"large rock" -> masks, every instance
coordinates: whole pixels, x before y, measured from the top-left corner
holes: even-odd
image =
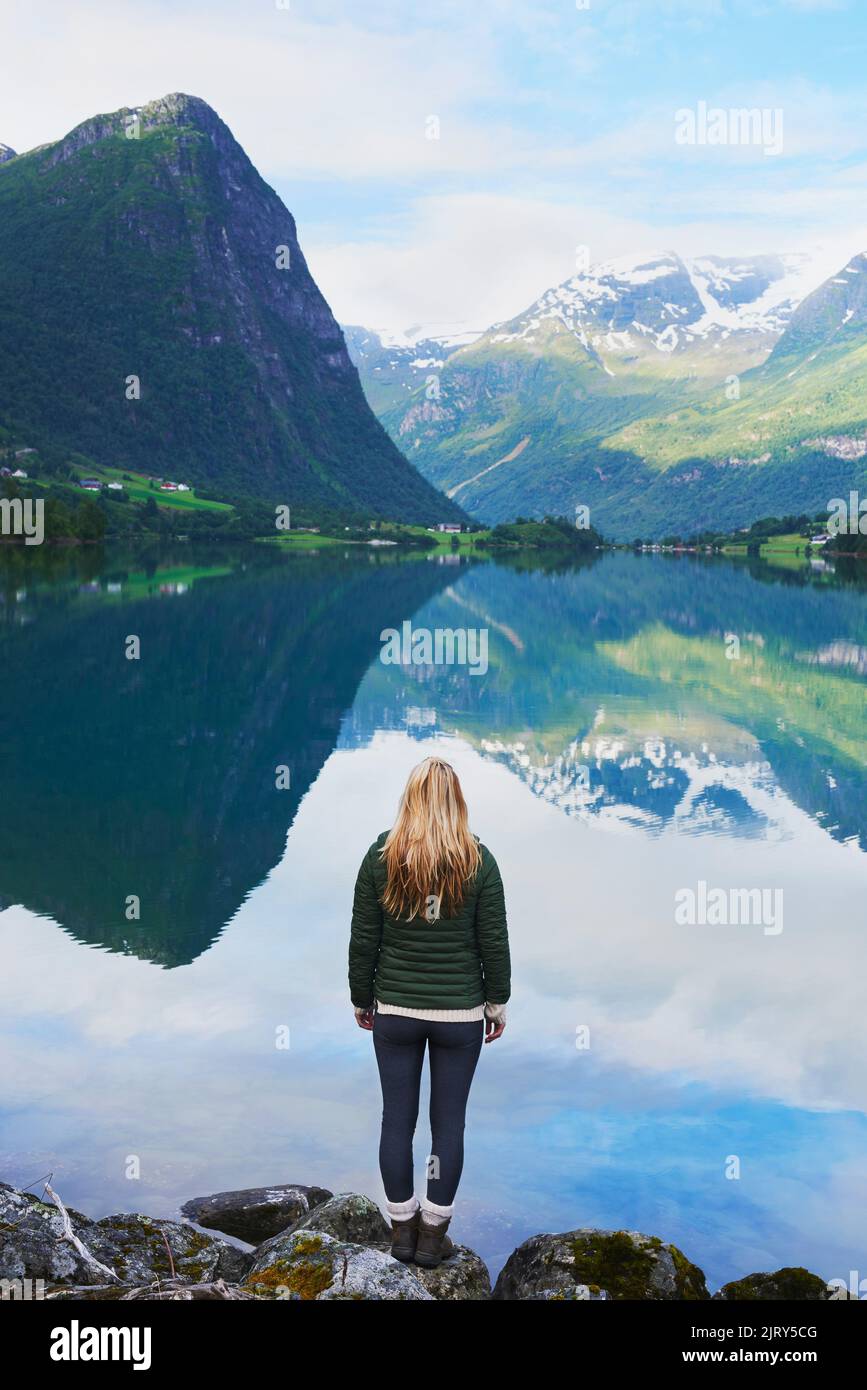
[[[834,1287],[830,1288],[825,1280],[801,1267],[785,1267],[771,1273],[754,1273],[726,1284],[713,1296],[715,1300],[734,1301],[849,1301],[852,1296],[848,1291]]]
[[[155,1278],[176,1278],[181,1281],[197,1284],[222,1279],[229,1283],[239,1281],[250,1266],[251,1256],[225,1241],[206,1234],[185,1223],[155,1219],[137,1214],[120,1214],[103,1218],[91,1227],[87,1243],[91,1253],[116,1272],[125,1283],[144,1284]]]
[[[391,1244],[391,1228],[376,1203],[366,1196],[349,1193],[332,1196],[293,1225],[292,1230],[307,1230],[323,1233],[341,1241],[364,1245]]]
[[[369,1246],[387,1255],[390,1251],[391,1235],[390,1225],[374,1202],[366,1196],[352,1193],[338,1195],[323,1203],[293,1227],[295,1232],[304,1230],[326,1234],[345,1243]],[[491,1299],[490,1277],[486,1266],[479,1256],[467,1247],[456,1246],[454,1255],[432,1271],[413,1264],[406,1267],[435,1299],[460,1300]]]
[[[427,1269],[414,1264],[409,1267],[414,1275],[435,1299],[450,1301],[479,1301],[490,1300],[492,1296],[489,1271],[480,1256],[467,1247],[456,1244],[454,1254],[434,1269]]]
[[[307,1216],[315,1208],[332,1197],[332,1192],[321,1187],[296,1184],[280,1184],[273,1186],[222,1192],[190,1200],[181,1207],[183,1215],[200,1225],[235,1237],[255,1245],[285,1230]]]
[[[703,1273],[675,1246],[638,1232],[581,1228],[566,1233],[531,1237],[513,1252],[496,1282],[494,1299],[521,1300],[551,1295],[578,1301],[596,1298],[605,1293],[611,1300],[703,1300],[709,1298]]]
[[[273,1237],[256,1251],[253,1265],[243,1283],[244,1290],[263,1297],[279,1299],[297,1297],[305,1301],[349,1300],[358,1301],[432,1301],[432,1296],[411,1270],[415,1267],[402,1264],[383,1251],[337,1239],[325,1233],[308,1230],[298,1230]]]
[[[229,1283],[239,1281],[251,1263],[251,1257],[224,1241],[200,1232],[190,1225],[132,1214],[110,1216],[94,1222],[73,1209],[67,1209],[73,1231],[93,1258],[127,1284],[145,1284],[159,1278],[175,1277],[181,1282],[200,1283],[223,1279]],[[44,1279],[47,1285],[101,1285],[107,1282],[106,1272],[84,1258],[63,1235],[63,1219],[56,1206],[2,1184],[0,1188],[0,1279]]]
[[[13,1280],[27,1278],[45,1280],[47,1284],[61,1282],[92,1284],[103,1279],[81,1257],[67,1240],[62,1239],[63,1223],[60,1212],[53,1204],[43,1202],[31,1193],[18,1191],[4,1183],[0,1183],[0,1279]],[[73,1209],[68,1209],[73,1231],[88,1246],[95,1226],[89,1219]]]

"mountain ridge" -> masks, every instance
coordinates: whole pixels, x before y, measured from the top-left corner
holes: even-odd
[[[0,165],[0,421],[34,445],[45,441],[98,463],[178,477],[227,495],[247,495],[281,503],[428,523],[463,514],[410,467],[370,411],[337,322],[308,270],[291,213],[261,176],[218,114],[203,99],[178,92],[145,104],[91,117],[57,140]]]
[[[837,352],[857,352],[863,309],[842,304],[848,282],[861,283],[856,265],[827,277],[828,253],[791,252],[780,256],[683,258],[670,251],[600,263],[550,289],[514,318],[494,325],[472,343],[443,353],[440,365],[409,373],[384,348],[362,360],[354,338],[347,342],[385,427],[424,474],[486,522],[592,506],[595,521],[607,536],[626,539],[746,525],[762,515],[816,510],[853,478],[849,446],[824,442],[858,422],[848,405],[836,417],[811,397],[833,395],[833,387],[818,382],[809,351],[813,337],[835,329]],[[775,391],[772,408],[784,412],[802,392],[821,429],[779,438],[758,419],[763,392]],[[372,381],[371,362],[392,375],[388,394]],[[846,371],[856,380],[864,365],[852,358]]]

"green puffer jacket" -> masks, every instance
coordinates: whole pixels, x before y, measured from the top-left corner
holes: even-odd
[[[375,998],[385,1003],[416,1009],[465,1009],[487,1002],[504,1005],[510,997],[510,958],[503,887],[497,863],[486,847],[480,844],[481,865],[466,887],[462,906],[456,917],[429,922],[422,916],[409,921],[393,919],[381,906],[387,875],[380,854],[388,832],[383,832],[365,855],[356,880],[349,952],[349,979],[352,1004],[362,1009],[372,1006]]]

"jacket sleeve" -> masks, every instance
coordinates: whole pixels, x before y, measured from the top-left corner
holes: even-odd
[[[510,955],[503,885],[496,861],[491,857],[481,884],[476,906],[476,933],[481,957],[485,988],[485,1000],[492,1004],[505,1004],[510,999]]]
[[[378,899],[368,850],[362,862],[355,885],[349,949],[349,984],[352,1003],[357,1008],[367,1009],[374,1004],[374,983],[382,933],[382,910]]]

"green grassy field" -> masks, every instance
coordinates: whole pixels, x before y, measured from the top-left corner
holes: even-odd
[[[325,548],[342,546],[359,543],[348,538],[342,539],[334,536],[301,532],[289,532],[274,536],[260,537],[262,543],[288,550],[316,550]]]
[[[471,552],[476,549],[480,540],[486,539],[491,533],[486,530],[471,534],[463,533],[456,535],[447,533],[431,532],[421,525],[392,524],[383,522],[375,530],[361,535],[357,533],[344,537],[303,532],[286,532],[276,536],[264,538],[265,543],[292,550],[313,549],[343,545],[364,545],[376,541],[392,541],[404,544],[411,543],[414,537],[433,539],[436,544],[424,547],[425,553],[433,554],[438,553]],[[453,540],[457,540],[457,547],[452,544]]]
[[[208,510],[228,512],[232,511],[231,505],[198,497],[193,489],[184,493],[169,493],[160,491],[159,484],[155,484],[152,489],[149,479],[143,475],[105,466],[95,466],[77,471],[77,478],[92,477],[106,485],[110,482],[121,482],[127,495],[133,502],[143,502],[152,497],[159,506],[167,506],[187,510]]]
[[[477,547],[480,541],[488,539],[490,535],[490,530],[484,530],[473,533],[462,532],[458,534],[428,531],[424,526],[408,525],[395,526],[384,522],[371,536],[382,539],[401,538],[405,539],[414,535],[435,540],[435,551],[472,551]],[[457,545],[452,545],[455,540]]]
[[[808,558],[809,539],[795,532],[767,538],[761,545],[759,551],[760,558],[805,562]],[[745,555],[749,552],[746,543],[742,545],[734,544],[723,547],[723,553],[727,555]]]

